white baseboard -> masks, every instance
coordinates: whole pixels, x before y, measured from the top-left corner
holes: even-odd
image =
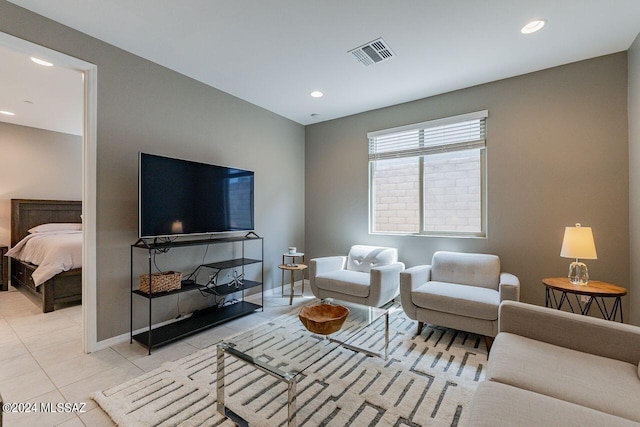
[[[125,333],[120,335],[104,340],[98,342],[96,350],[97,351],[130,341],[130,333]],[[172,319],[154,324],[152,326],[153,329],[169,324],[174,323],[185,318],[191,316],[190,315],[182,316],[177,319]],[[144,332],[148,331],[148,326],[143,327],[133,331],[133,335]]]
[[[277,285],[265,291],[265,296],[282,296],[282,285]],[[298,280],[294,282],[294,290],[298,293],[301,289],[303,280]],[[290,282],[284,283],[284,296],[287,296],[290,291]],[[310,280],[304,279],[305,288],[311,289],[309,281]]]

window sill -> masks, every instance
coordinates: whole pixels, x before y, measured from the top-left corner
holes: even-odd
[[[443,233],[439,234],[423,233],[405,233],[383,232],[368,232],[369,235],[387,236],[402,237],[417,237],[440,238],[452,238],[475,239],[487,239],[487,234],[465,234]]]

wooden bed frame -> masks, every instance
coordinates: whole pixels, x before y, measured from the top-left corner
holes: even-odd
[[[11,199],[11,247],[15,246],[19,241],[27,235],[30,228],[46,223],[81,223],[82,201],[41,200],[25,199]],[[41,285],[36,287],[31,277],[32,273],[38,267],[30,263],[21,261],[11,258],[11,284],[15,287],[23,287],[42,299],[43,313],[54,311],[54,305],[59,303],[82,302],[82,268],[66,271],[58,274]]]

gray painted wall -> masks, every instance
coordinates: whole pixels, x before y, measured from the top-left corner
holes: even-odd
[[[629,185],[630,191],[630,274],[630,323],[640,326],[640,38],[639,35],[628,51],[628,110],[629,132],[629,169],[630,181]]]
[[[11,4],[0,0],[0,31],[4,32],[98,65],[97,121],[98,167],[97,186],[97,267],[98,341],[129,332],[129,246],[137,239],[137,152],[141,151],[254,170],[256,175],[255,198],[256,231],[265,238],[265,280],[267,288],[280,284],[279,264],[282,252],[289,246],[297,246],[304,251],[304,127],[256,106]],[[197,295],[178,300],[174,298],[163,299],[156,306],[156,321],[168,319],[196,305]],[[201,259],[203,251],[177,254],[178,267]],[[172,265],[163,258],[158,261],[163,267]]]
[[[522,300],[542,304],[544,300],[540,278],[565,274],[570,261],[559,257],[563,228],[577,221],[593,227],[600,259],[588,262],[593,277],[629,287],[629,177],[627,119],[627,64],[624,52],[306,127],[300,125],[18,7],[0,0],[0,30],[98,65],[98,340],[128,332],[129,246],[136,238],[137,217],[136,156],[138,150],[256,170],[256,215],[258,232],[265,237],[265,273],[267,286],[279,285],[280,273],[276,268],[283,250],[292,244],[312,256],[345,253],[354,242],[398,246],[402,260],[409,265],[428,263],[433,252],[440,249],[497,253],[501,256],[504,269],[519,275],[523,284]],[[458,239],[413,237],[373,236],[367,234],[367,159],[366,132],[480,109],[489,109],[488,147],[489,235],[487,239]],[[164,301],[155,320],[161,320],[196,305],[197,300]],[[179,256],[178,269],[203,255],[196,250]],[[163,269],[166,258],[157,259]],[[577,171],[568,165],[582,165]]]
[[[559,256],[565,226],[579,222],[593,228],[599,260],[587,261],[592,278],[629,286],[629,184],[627,117],[627,53],[619,53],[508,79],[306,127],[306,248],[311,257],[346,253],[352,243],[376,244],[398,247],[400,259],[410,266],[429,263],[435,250],[495,253],[501,257],[503,269],[519,276],[522,283],[522,301],[544,305],[544,289],[541,278],[566,275],[570,261]],[[380,236],[368,234],[368,190],[367,132],[485,109],[490,112],[487,123],[488,235],[487,239]]]
[[[82,195],[82,138],[78,136],[0,122],[0,168],[2,175],[0,182],[0,244],[10,244],[11,198],[80,200]]]

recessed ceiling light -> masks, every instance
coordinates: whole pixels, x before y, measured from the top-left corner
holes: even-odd
[[[51,63],[35,57],[31,57],[30,59],[35,63],[40,65],[50,67],[54,65]]]
[[[323,93],[320,91],[319,91],[315,90],[317,91],[312,91],[310,94],[310,96],[315,98],[319,98],[323,96]]]
[[[16,114],[8,111],[0,111],[0,115],[1,114],[9,116],[13,116]]]
[[[523,27],[522,26],[521,33],[524,34],[529,34],[534,33],[540,30],[545,26],[547,21],[545,19],[541,19],[539,20],[533,20],[528,23]]]
[[[319,114],[317,113],[312,113],[309,115],[313,118],[315,118],[319,116]]]

